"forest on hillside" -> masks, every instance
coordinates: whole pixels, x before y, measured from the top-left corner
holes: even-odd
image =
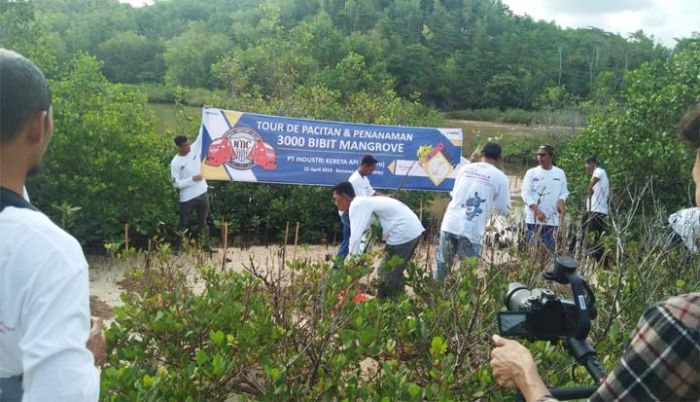
[[[15,1],[1,0],[0,5],[3,16],[0,32],[6,46],[16,32],[29,29],[25,23],[36,13],[31,29],[50,52],[43,56],[56,73],[78,54],[86,53],[102,61],[102,72],[111,82],[164,84],[169,87],[223,89],[234,97],[244,93],[285,98],[299,87],[323,87],[345,99],[358,91],[377,91],[389,87],[400,96],[443,110],[486,108],[560,109],[583,99],[605,104],[624,90],[624,72],[639,68],[644,62],[663,60],[698,40],[698,36],[680,39],[674,49],[664,47],[640,30],[624,37],[595,28],[564,29],[551,22],[535,21],[528,16],[516,16],[499,0],[189,0],[160,0],[149,6],[135,7],[112,0],[55,0]]]

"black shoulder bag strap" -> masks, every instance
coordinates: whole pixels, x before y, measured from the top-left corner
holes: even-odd
[[[38,209],[25,200],[22,196],[12,191],[2,187],[0,187],[0,212],[2,212],[5,207],[11,206],[13,207],[30,209],[38,212]]]
[[[20,402],[23,394],[22,385],[22,374],[7,378],[0,378],[0,401],[16,402]],[[0,187],[0,213],[9,206],[28,209],[38,211],[38,209],[25,200],[22,196],[8,189]]]

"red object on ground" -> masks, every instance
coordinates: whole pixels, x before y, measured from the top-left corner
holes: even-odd
[[[261,167],[266,170],[271,170],[276,169],[277,165],[276,160],[276,156],[274,148],[270,145],[261,140],[256,143],[256,144],[251,152],[251,157],[254,161],[256,165]]]
[[[356,303],[360,303],[365,302],[371,300],[372,297],[369,295],[365,293],[357,292],[353,298],[352,297],[352,302]]]
[[[208,152],[205,162],[206,165],[217,167],[227,162],[235,157],[235,152],[232,147],[229,138],[223,137],[214,141],[209,145]]]
[[[374,298],[374,296],[358,291],[355,291],[355,294],[351,300],[354,304],[366,302]],[[332,308],[330,312],[331,316],[334,316],[343,303],[345,299],[347,294],[347,290],[341,290],[338,294],[338,303]]]

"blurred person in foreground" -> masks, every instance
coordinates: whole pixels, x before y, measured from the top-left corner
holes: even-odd
[[[648,309],[641,318],[631,339],[620,361],[602,382],[588,401],[700,401],[700,293],[691,293],[670,298]],[[491,364],[494,378],[501,387],[518,388],[527,401],[549,402],[556,401],[550,394],[540,376],[532,354],[519,342],[493,335],[495,346],[491,353]],[[696,186],[695,197],[696,206],[700,207],[700,104],[681,118],[680,133],[696,147],[696,156],[692,174]]]
[[[0,350],[0,401],[63,401],[68,402],[97,401],[99,396],[99,374],[95,365],[103,362],[106,357],[106,347],[100,318],[90,317],[88,266],[79,243],[28,202],[22,195],[26,177],[36,173],[53,135],[53,124],[50,92],[44,75],[31,61],[12,51],[0,49],[0,234]]]

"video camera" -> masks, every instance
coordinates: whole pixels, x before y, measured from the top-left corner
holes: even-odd
[[[590,320],[597,316],[594,296],[587,284],[576,272],[576,262],[572,257],[557,256],[550,270],[543,273],[545,279],[563,284],[571,284],[574,299],[562,299],[550,290],[541,288],[529,289],[523,284],[516,282],[510,283],[504,299],[508,312],[502,312],[498,314],[499,331],[501,335],[525,338],[532,340],[548,340],[552,341],[574,337],[580,339],[585,339],[590,329]]]
[[[579,364],[583,365],[597,384],[608,375],[598,361],[596,352],[587,340],[591,325],[591,320],[597,316],[594,294],[583,278],[576,273],[576,262],[573,258],[565,256],[555,256],[550,269],[542,273],[544,279],[566,285],[570,283],[573,299],[562,299],[549,289],[530,289],[518,282],[510,283],[503,301],[509,311],[498,313],[499,333],[503,336],[521,337],[531,340],[547,340],[553,342],[564,341],[567,350]],[[551,394],[561,400],[587,398],[596,390],[598,386],[550,389]]]

